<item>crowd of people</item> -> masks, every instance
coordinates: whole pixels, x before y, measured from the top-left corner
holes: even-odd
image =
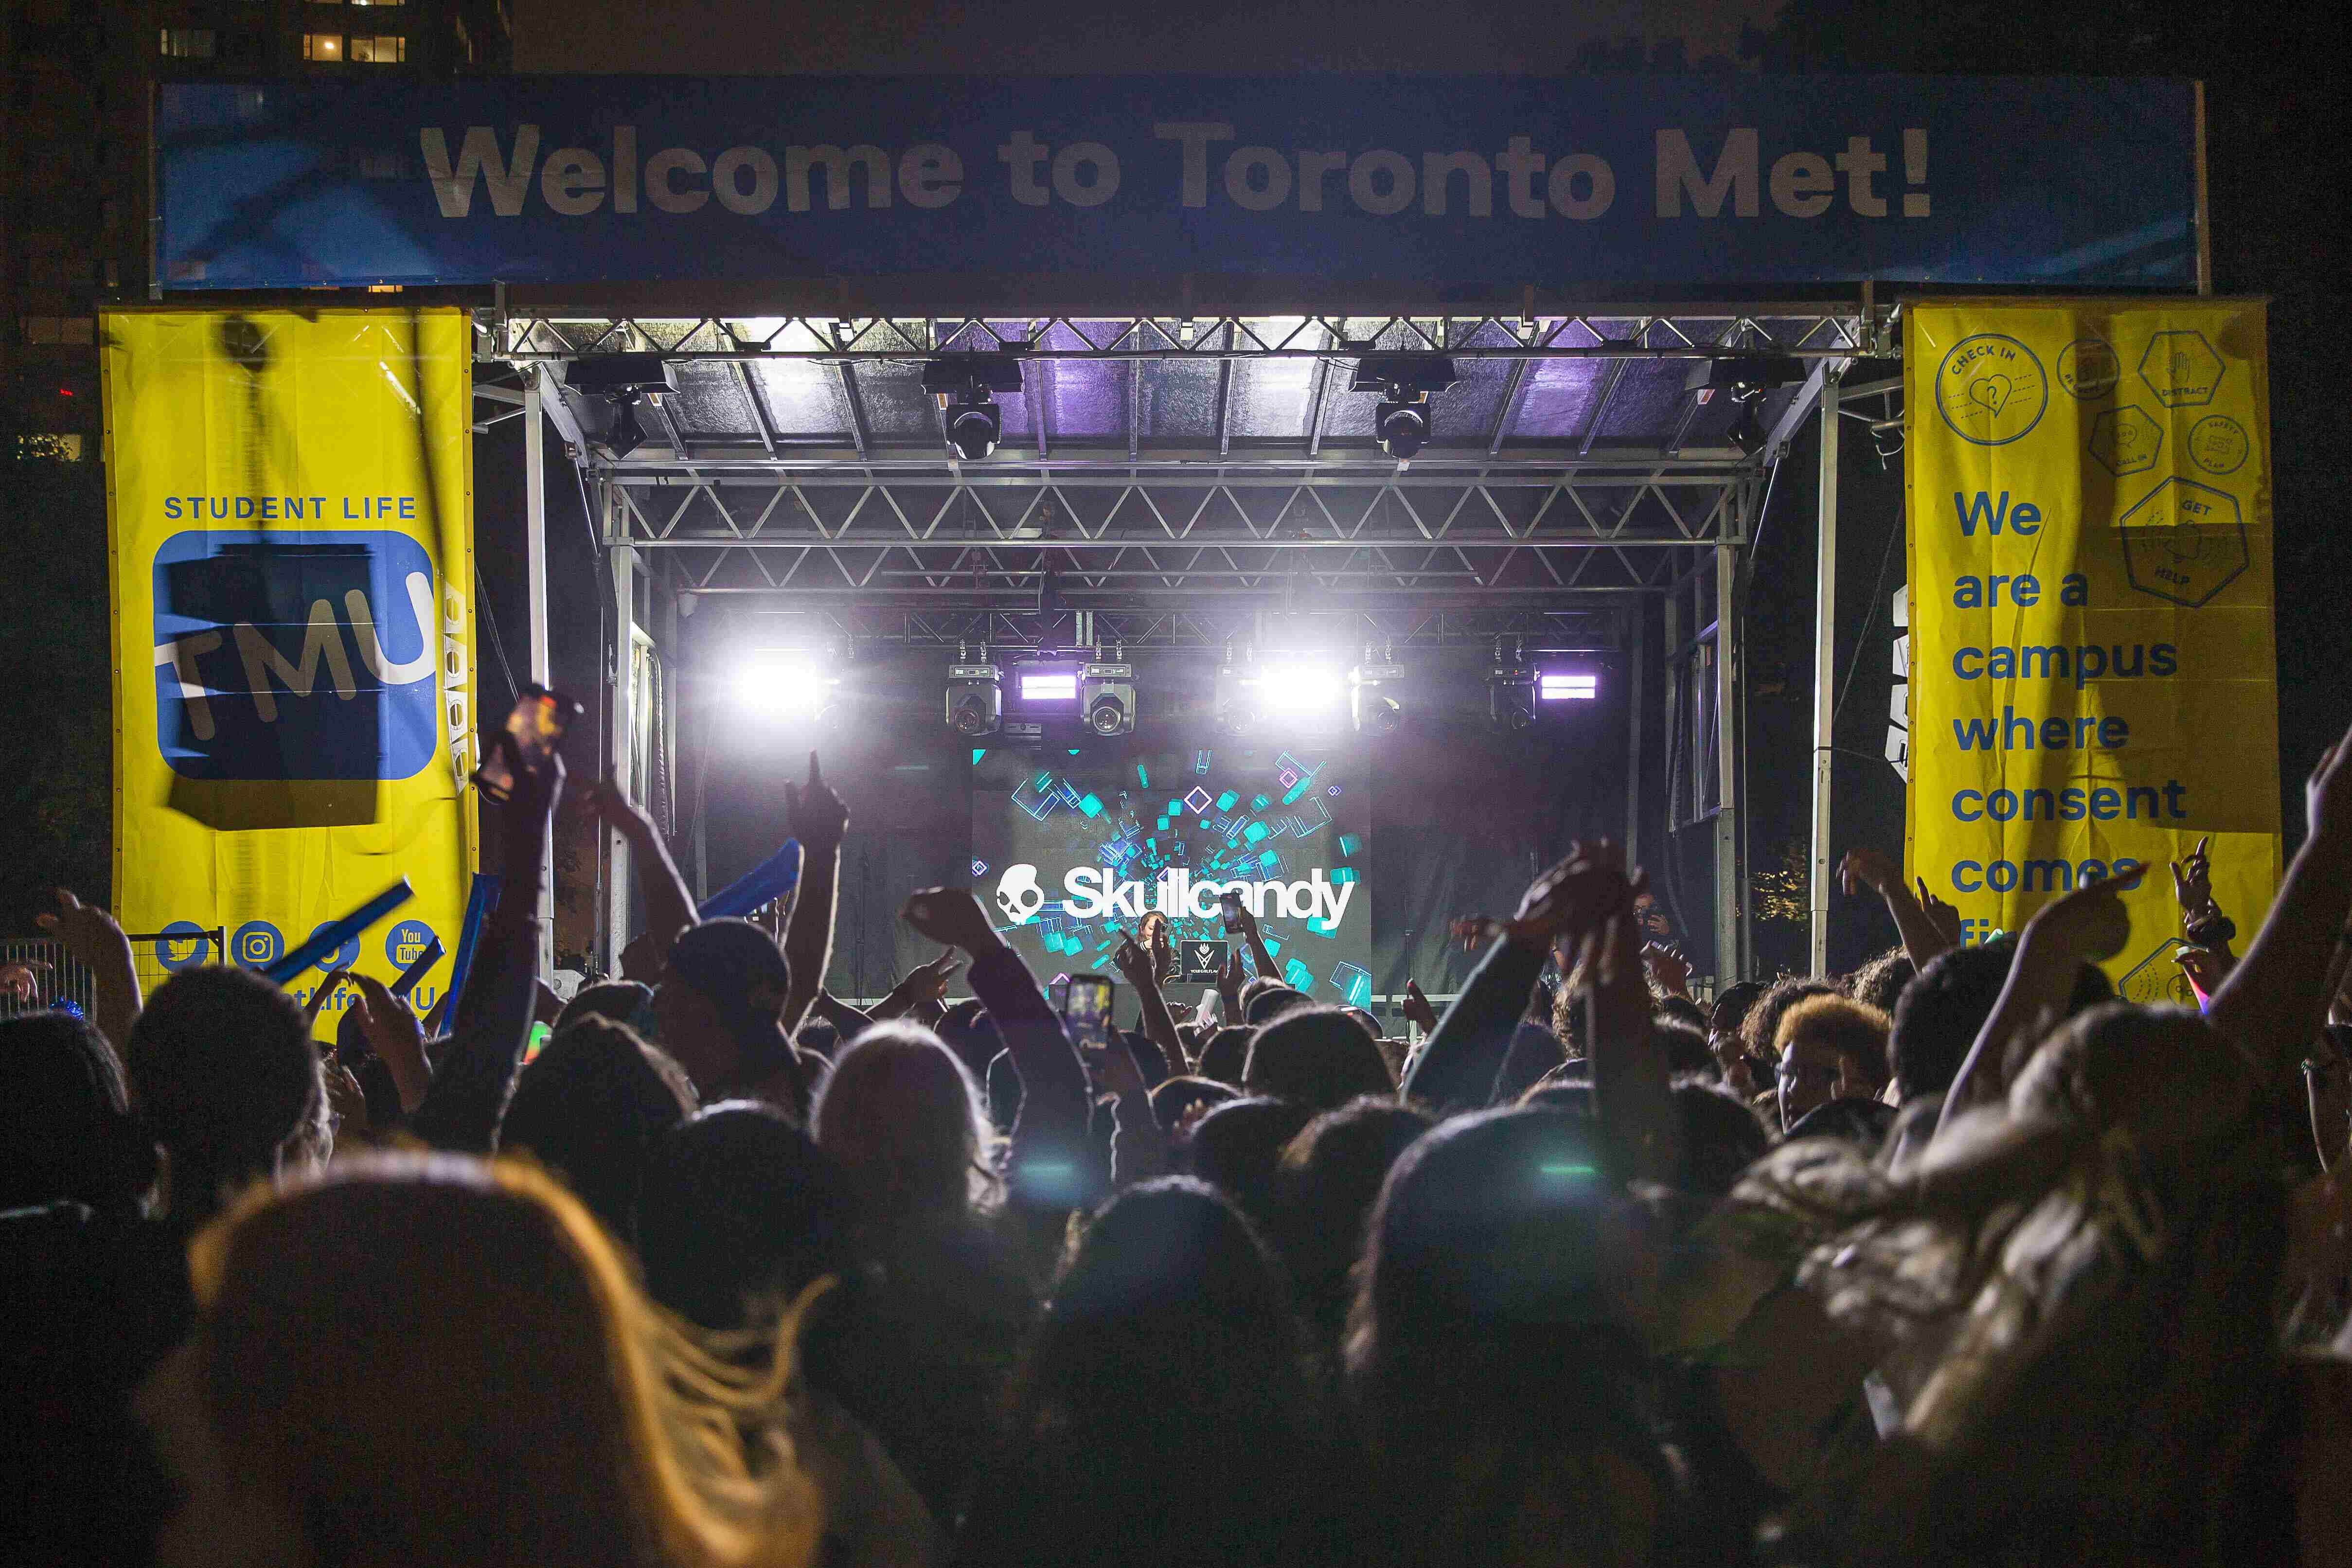
[[[121,927],[68,893],[45,922],[96,978],[95,1005],[0,1022],[0,1341],[8,1562],[701,1568],[718,1564],[2131,1564],[2352,1562],[2352,1516],[2333,1468],[2352,1432],[2347,1063],[2352,1039],[2352,736],[2311,777],[2306,837],[2242,953],[2196,850],[2174,868],[2196,1008],[2121,1004],[2097,967],[2126,945],[2121,883],[2087,881],[2000,940],[1965,946],[1950,910],[1870,851],[1846,858],[1847,888],[1883,898],[1903,942],[1859,970],[1689,996],[1687,967],[1643,924],[1643,878],[1609,843],[1575,845],[1507,915],[1456,922],[1481,958],[1443,1016],[1412,987],[1410,1046],[1374,1018],[1231,970],[1214,1018],[1170,1007],[1165,923],[1137,930],[1117,956],[1138,1003],[1134,1030],[1077,1039],[969,890],[915,890],[903,919],[942,952],[864,1012],[824,993],[846,804],[812,765],[785,803],[805,868],[780,937],[742,920],[702,922],[655,826],[609,787],[574,792],[634,842],[648,922],[619,978],[554,1005],[533,965],[562,763],[523,767],[501,814],[502,891],[447,1016],[424,1018],[366,976],[330,1048],[314,1044],[315,1013],[253,972],[197,967],[142,994]]]

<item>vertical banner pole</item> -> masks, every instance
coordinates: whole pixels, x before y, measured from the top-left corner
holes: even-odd
[[[1715,817],[1717,988],[1738,983],[1743,977],[1742,918],[1747,895],[1740,878],[1739,836],[1741,813],[1736,670],[1738,657],[1735,581],[1738,569],[1738,547],[1718,543],[1715,552],[1715,608],[1717,810]],[[1752,519],[1743,519],[1743,534]]]
[[[1835,591],[1838,515],[1840,384],[1837,375],[1825,376],[1819,401],[1820,445],[1817,510],[1816,611],[1813,650],[1812,784],[1809,868],[1809,973],[1828,973],[1829,910],[1832,849],[1833,725],[1835,693]]]

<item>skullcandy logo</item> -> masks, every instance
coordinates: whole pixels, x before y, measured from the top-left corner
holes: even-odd
[[[1014,925],[1023,925],[1034,918],[1045,901],[1045,892],[1040,884],[1037,867],[1026,863],[1009,866],[1001,877],[994,897],[1000,908]]]

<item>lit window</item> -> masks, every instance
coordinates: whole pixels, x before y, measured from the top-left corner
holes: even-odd
[[[352,36],[349,40],[349,58],[356,63],[402,63],[404,59],[404,37],[398,36]]]
[[[356,5],[395,6],[405,4],[405,0],[350,0],[350,4]]]
[[[166,28],[160,31],[160,53],[164,58],[209,59],[215,58],[216,51],[216,34],[213,29],[194,28]]]
[[[79,461],[83,454],[83,437],[77,433],[24,435],[16,438],[17,454],[22,458],[43,459],[53,461]]]
[[[344,58],[342,37],[335,34],[307,34],[304,37],[304,59],[315,61],[339,61]]]

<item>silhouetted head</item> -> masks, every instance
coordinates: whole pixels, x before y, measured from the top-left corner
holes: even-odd
[[[217,1210],[226,1188],[322,1157],[330,1147],[320,1058],[302,1009],[290,996],[257,974],[230,966],[205,966],[175,973],[154,991],[132,1030],[126,1055],[130,1083],[140,1115],[170,1159],[170,1209],[182,1223],[200,1219]]]
[[[85,1018],[47,1010],[0,1021],[0,1210],[71,1200],[110,1215],[131,1214],[158,1173],[154,1143],[128,1110],[126,1086],[109,1044]]]
[[[306,1562],[320,1564],[495,1563],[633,1568],[650,1561],[800,1565],[813,1560],[821,1515],[815,1492],[788,1449],[748,1454],[745,1438],[781,1401],[786,1363],[738,1375],[669,1325],[639,1294],[622,1255],[577,1200],[549,1176],[518,1163],[410,1154],[364,1156],[247,1197],[191,1247],[190,1273],[201,1315],[194,1336],[142,1399],[183,1482],[184,1510],[158,1543],[164,1561]]]
[[[815,1103],[811,1126],[815,1142],[846,1173],[869,1220],[887,1228],[911,1218],[957,1218],[997,1192],[992,1163],[993,1132],[979,1089],[966,1068],[931,1031],[910,1022],[894,1019],[865,1030],[841,1055]]]
[[[705,1110],[665,1131],[649,1152],[638,1209],[638,1249],[649,1294],[695,1323],[719,1331],[768,1321],[813,1281],[828,1274],[846,1279],[854,1268],[855,1198],[846,1177],[805,1132],[772,1107],[754,1101],[729,1101]]]
[[[1265,1098],[1245,1098],[1221,1104],[1198,1121],[1190,1142],[1193,1174],[1216,1187],[1245,1214],[1261,1220],[1274,1211],[1276,1175],[1284,1148],[1315,1114],[1314,1108],[1302,1102]]]
[[[1242,1088],[1252,1095],[1294,1100],[1317,1110],[1333,1109],[1362,1095],[1394,1095],[1396,1086],[1376,1045],[1357,1022],[1339,1008],[1303,1006],[1284,1013],[1255,1033],[1244,1065]]]
[[[1272,1232],[1289,1270],[1301,1309],[1327,1339],[1336,1342],[1344,1321],[1351,1290],[1350,1271],[1361,1253],[1366,1221],[1391,1166],[1433,1123],[1428,1114],[1386,1096],[1363,1099],[1318,1115],[1286,1144],[1280,1167],[1281,1187]]]
[[[519,1075],[497,1131],[496,1146],[500,1152],[526,1151],[552,1172],[624,1242],[635,1242],[636,1208],[646,1161],[656,1140],[695,1110],[695,1094],[682,1067],[625,1025],[592,1015],[562,1030]]]

